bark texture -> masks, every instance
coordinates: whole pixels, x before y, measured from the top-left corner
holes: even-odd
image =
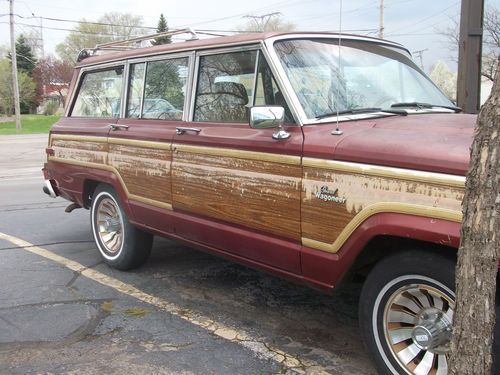
[[[451,349],[449,373],[456,375],[479,374],[492,374],[492,356],[493,334],[495,322],[495,303],[496,279],[500,250],[500,104],[500,86],[498,71],[491,95],[481,110],[479,116],[471,152],[471,164],[466,180],[466,186],[463,207],[463,221],[456,273],[456,287],[457,297],[455,314],[453,324],[453,337]]]

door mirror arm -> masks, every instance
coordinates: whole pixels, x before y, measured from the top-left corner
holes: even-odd
[[[283,126],[284,122],[285,112],[284,108],[280,106],[255,106],[250,109],[250,127],[256,129],[260,129],[277,128],[277,131],[272,135],[273,139],[278,140],[288,139],[290,137],[290,133],[286,132]]]

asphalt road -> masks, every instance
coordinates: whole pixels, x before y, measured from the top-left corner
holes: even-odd
[[[349,285],[332,297],[176,244],[161,238],[155,238],[152,255],[146,265],[132,272],[122,272],[111,269],[102,263],[91,236],[88,211],[81,209],[68,214],[63,211],[69,203],[60,198],[53,199],[43,194],[41,169],[45,156],[46,136],[0,136],[0,374],[269,374],[320,373],[365,375],[376,373],[360,339],[357,322],[357,306],[358,284]]]

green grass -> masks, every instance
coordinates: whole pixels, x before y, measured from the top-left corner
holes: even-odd
[[[12,121],[6,122],[0,122],[0,135],[27,134],[31,134],[48,133],[50,128],[55,122],[59,120],[60,116],[54,115],[50,116],[40,115],[21,115],[22,130],[20,132],[16,131],[15,124],[15,120],[12,116]]]

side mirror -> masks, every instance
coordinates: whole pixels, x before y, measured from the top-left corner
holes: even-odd
[[[279,140],[284,139],[288,139],[291,135],[283,129],[284,118],[285,116],[285,111],[283,107],[279,106],[255,106],[250,109],[250,128],[260,129],[277,128],[277,132],[273,134],[273,139]]]

